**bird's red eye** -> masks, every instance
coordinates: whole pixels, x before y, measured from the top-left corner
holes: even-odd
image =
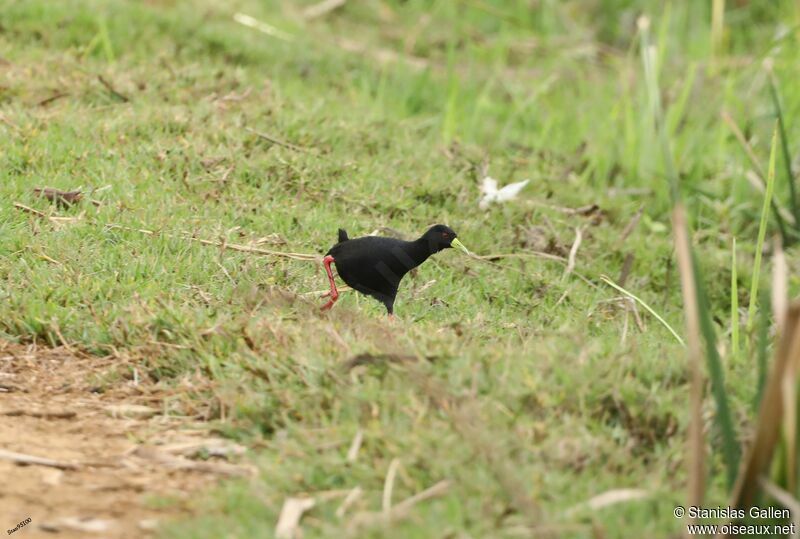
[[[443,238],[447,238],[449,237],[449,233],[445,232],[443,232],[442,235]]]

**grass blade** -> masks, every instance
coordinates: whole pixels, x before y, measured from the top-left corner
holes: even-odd
[[[765,175],[762,166],[745,136],[733,118],[724,109],[721,114],[722,119],[728,126],[741,146],[752,165],[759,183],[757,189],[761,192],[765,192],[766,188],[763,185],[763,179]],[[782,207],[773,199],[771,205],[782,239],[785,245],[790,244],[790,239],[795,238],[798,234],[797,230],[792,229],[790,234],[787,230],[785,221],[788,221],[790,225],[796,225],[794,217],[789,211]]]
[[[756,354],[757,366],[756,391],[753,404],[756,413],[761,402],[766,381],[767,371],[767,358],[770,339],[770,322],[769,309],[765,308],[760,313],[757,331],[757,345]],[[762,299],[762,304],[766,307],[770,299],[769,294],[763,294]]]
[[[668,329],[679,343],[685,346],[685,342],[671,326],[651,307],[641,299],[632,293],[613,282],[608,276],[601,275],[601,280],[613,288],[639,303],[644,308],[660,322],[664,327]]]
[[[778,131],[776,126],[773,131],[765,196],[762,208],[755,254],[754,267],[751,282],[749,303],[746,327],[747,332],[746,337],[746,342],[750,343],[750,336],[752,331],[757,301],[762,253],[765,239],[768,218],[768,214],[771,203],[774,190],[775,166],[776,151]]]
[[[790,193],[790,207],[795,220],[795,226],[800,228],[800,209],[798,208],[797,199],[796,188],[792,171],[792,159],[789,148],[778,90],[776,81],[773,73],[770,68],[769,75],[769,83],[770,92],[777,118],[781,147],[788,185]]]
[[[728,484],[731,488],[734,483],[739,465],[740,449],[728,402],[721,359],[717,347],[715,331],[708,298],[695,254],[692,250],[692,262],[697,291],[697,306],[701,330],[706,344],[706,357],[712,391],[716,407],[716,414],[715,419],[721,434],[723,446],[723,455],[727,471]]]
[[[684,122],[686,115],[686,108],[693,89],[695,88],[694,83],[697,71],[697,63],[691,63],[688,67],[684,83],[678,98],[670,108],[666,116],[667,131],[670,136],[675,136],[683,120]]]
[[[115,61],[115,57],[110,37],[106,20],[104,17],[100,16],[97,21],[99,41],[106,58],[107,62],[112,63]]]

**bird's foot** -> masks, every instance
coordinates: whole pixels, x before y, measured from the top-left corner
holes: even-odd
[[[320,308],[324,311],[326,310],[330,310],[338,299],[339,295],[337,291],[331,291],[333,292],[329,293],[330,298],[328,302]]]

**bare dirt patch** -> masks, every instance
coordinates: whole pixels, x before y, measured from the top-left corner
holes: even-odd
[[[99,358],[64,348],[48,349],[19,345],[0,340],[0,529],[4,535],[29,518],[31,522],[15,531],[10,537],[84,538],[89,537],[137,538],[150,536],[158,524],[189,513],[186,499],[197,490],[207,487],[223,477],[249,475],[250,468],[226,462],[245,449],[210,435],[207,424],[193,416],[176,415],[168,399],[176,393],[151,382],[117,376],[119,365],[113,358]],[[30,456],[54,461],[32,464],[19,463]],[[156,497],[172,497],[173,504],[152,503]],[[115,380],[98,389],[96,380],[104,378]]]

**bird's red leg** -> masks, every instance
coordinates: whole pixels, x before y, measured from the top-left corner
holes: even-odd
[[[331,289],[330,292],[330,300],[326,304],[321,307],[322,310],[326,310],[330,309],[337,300],[339,295],[337,290],[332,272],[330,266],[334,259],[332,256],[329,255],[323,258],[323,263],[329,279]]]

